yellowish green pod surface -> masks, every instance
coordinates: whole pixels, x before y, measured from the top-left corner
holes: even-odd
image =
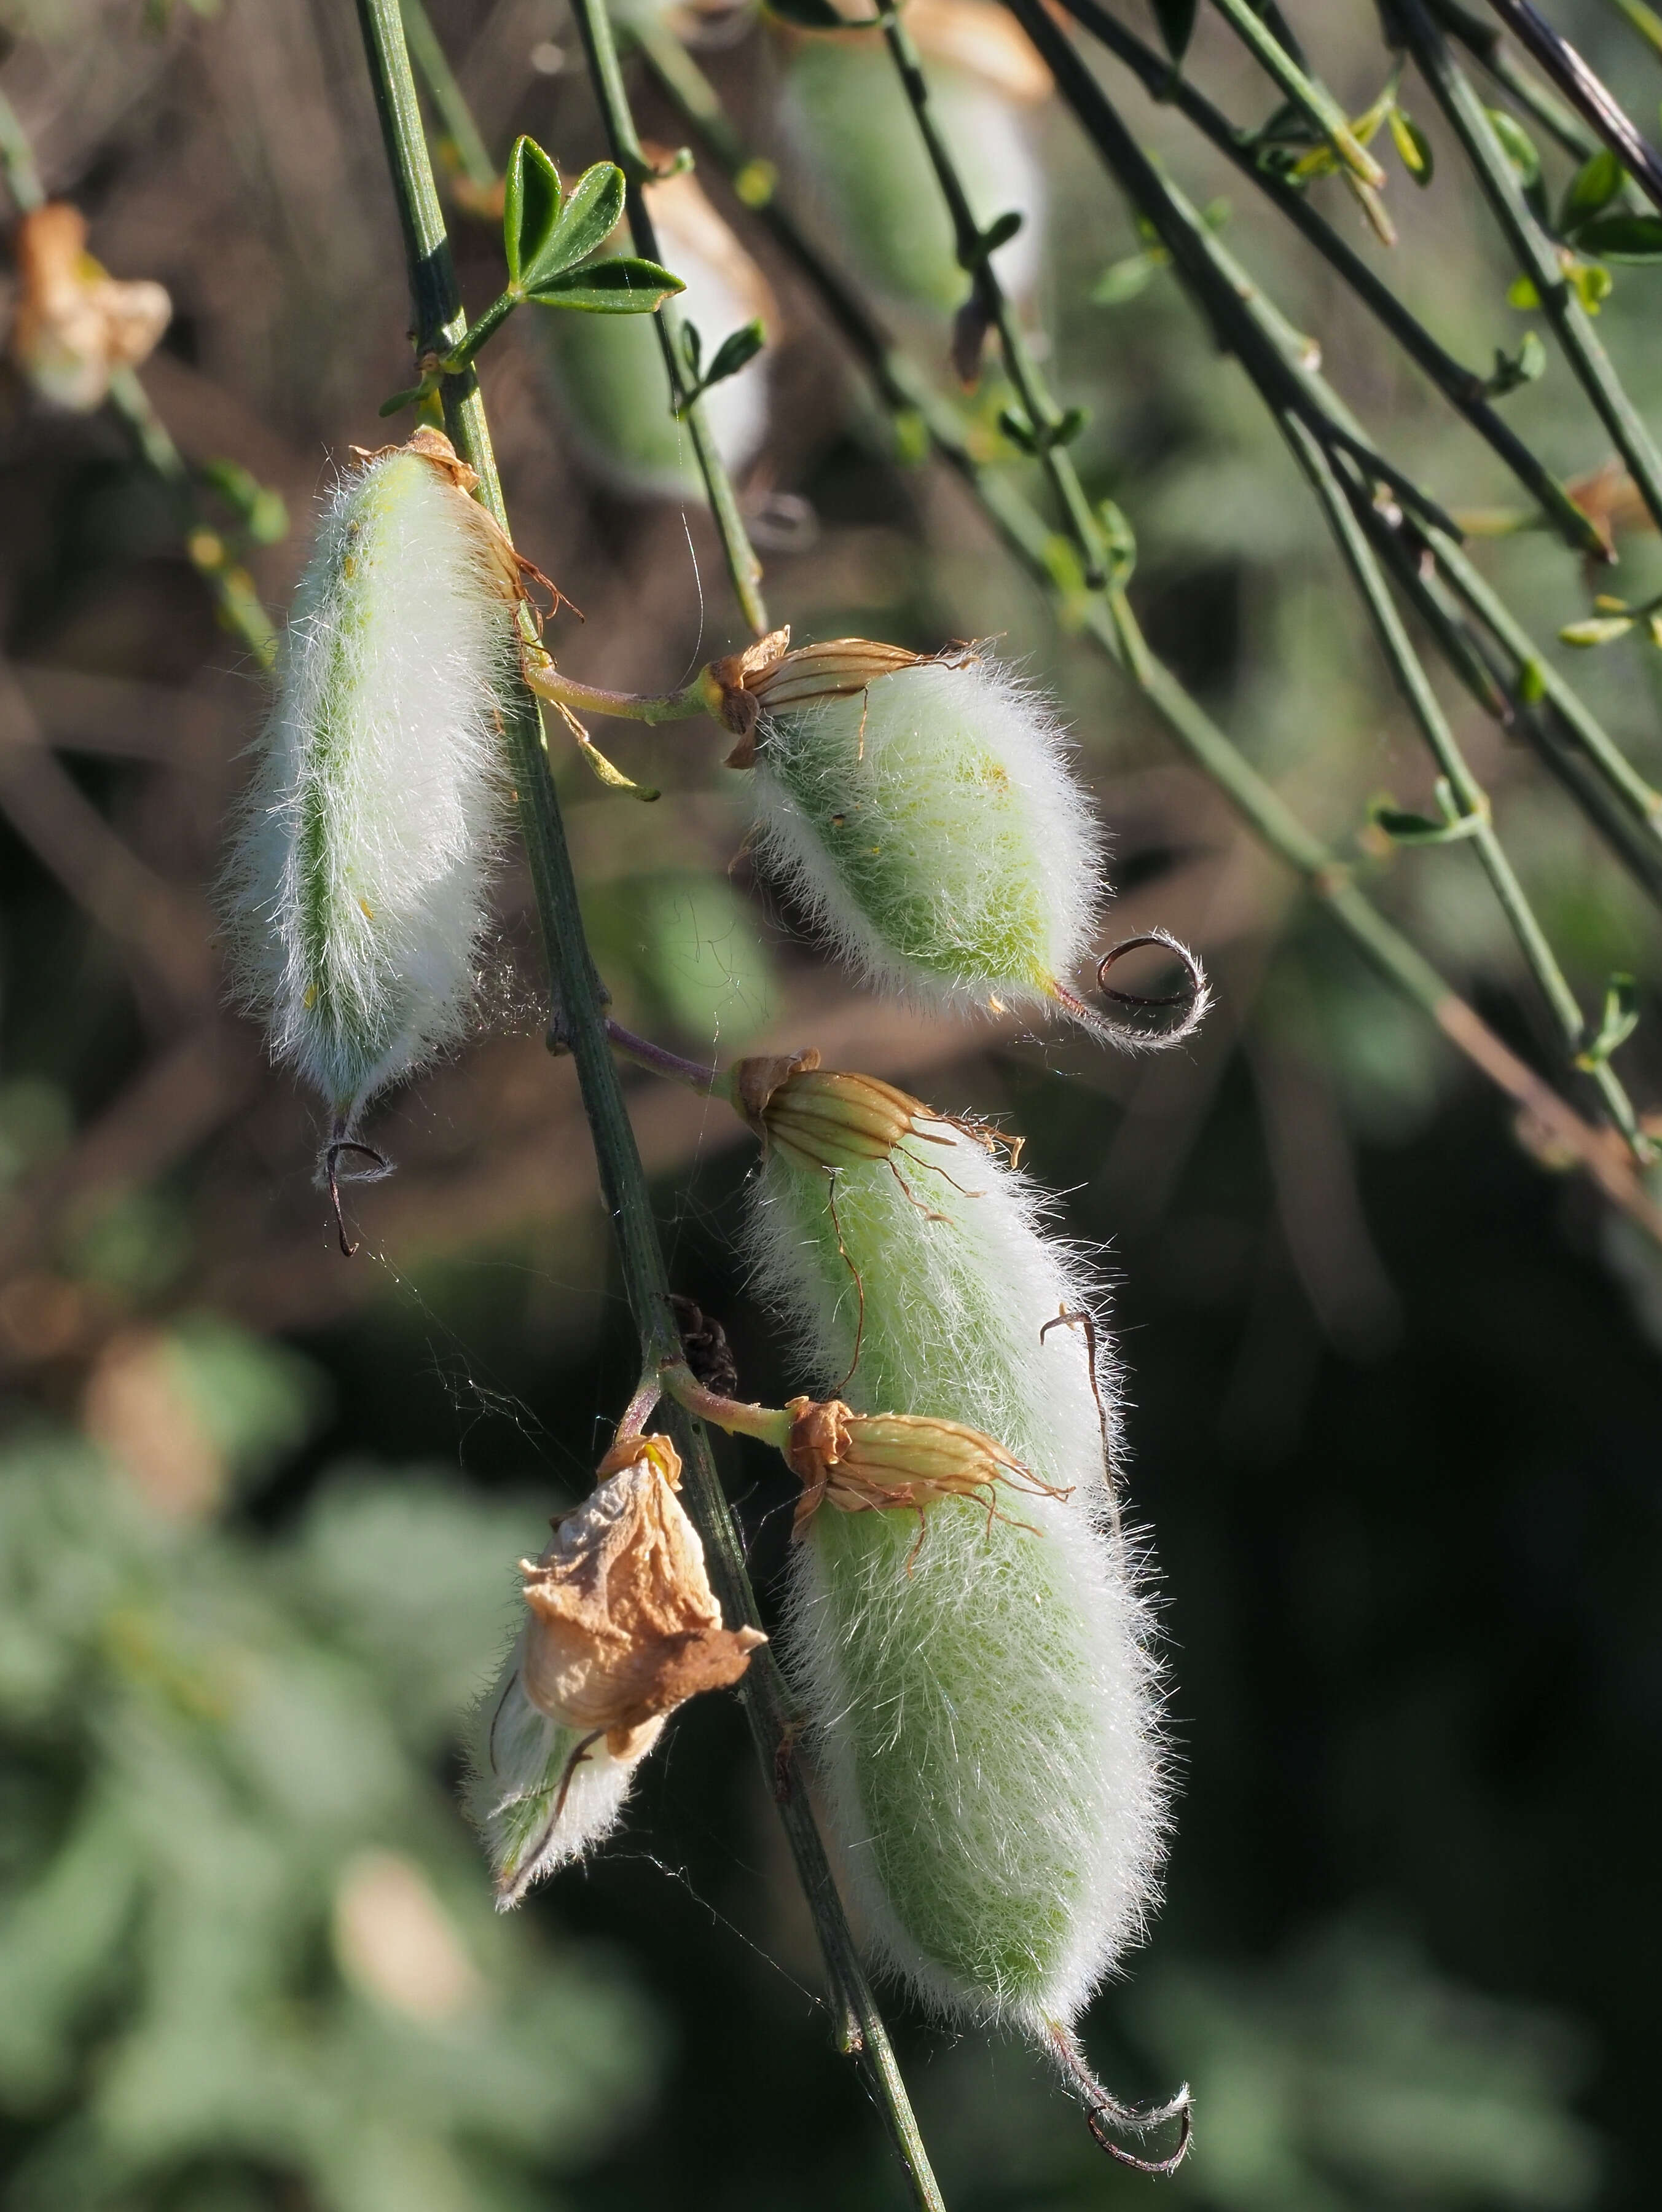
[[[1032,1481],[996,1489],[997,1504],[944,1498],[916,1512],[817,1510],[794,1553],[786,1658],[808,1708],[846,1876],[885,1959],[943,2014],[1009,2019],[1040,2033],[1070,2021],[1145,1925],[1165,1827],[1156,1678],[1134,1549],[1121,1530],[1108,1468],[1114,1443],[1113,1374],[1072,1258],[1043,1231],[1040,1195],[971,1133],[928,1117],[885,1158],[849,1162],[830,1176],[793,1146],[770,1143],[753,1189],[749,1241],[761,1287],[793,1325],[815,1386],[865,1412],[891,1409],[966,1424],[996,1439],[1027,1468]]]

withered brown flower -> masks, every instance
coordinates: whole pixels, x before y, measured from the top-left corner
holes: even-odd
[[[776,1146],[815,1166],[828,1169],[888,1158],[905,1137],[930,1137],[919,1123],[936,1118],[924,1102],[873,1076],[821,1068],[819,1051],[811,1048],[792,1054],[753,1057],[737,1061],[731,1074],[733,1103],[765,1145]]]
[[[834,639],[790,651],[788,627],[775,630],[737,653],[712,661],[704,673],[710,711],[739,739],[725,763],[736,769],[751,767],[755,757],[755,731],[761,714],[797,708],[819,699],[852,696],[864,692],[881,677],[931,660],[955,665],[975,657],[973,647],[954,647],[939,654],[921,655],[884,642],[856,638]]]
[[[784,1455],[804,1486],[794,1516],[793,1533],[800,1536],[822,1504],[848,1513],[903,1507],[918,1512],[919,1535],[907,1562],[908,1571],[926,1534],[925,1508],[942,1498],[969,1497],[980,1500],[991,1519],[1010,1519],[998,1510],[999,1486],[1034,1496],[1065,1499],[1072,1491],[1046,1483],[990,1436],[957,1422],[896,1413],[859,1415],[838,1399],[819,1403],[803,1396],[787,1401],[793,1422]]]
[[[87,222],[78,210],[66,202],[51,202],[24,215],[15,233],[14,249],[20,277],[20,293],[9,348],[21,374],[42,397],[60,407],[83,413],[102,404],[114,369],[136,367],[148,357],[172,319],[172,303],[163,286],[150,281],[117,281],[86,252]]]
[[[765,1636],[751,1627],[727,1630],[707,1575],[701,1540],[676,1496],[681,1462],[669,1437],[655,1434],[616,1443],[601,1463],[597,1486],[589,1498],[556,1523],[553,1540],[537,1561],[520,1561],[531,1621],[521,1663],[525,1694],[539,1711],[562,1725],[605,1737],[607,1751],[616,1759],[632,1760],[649,1748],[665,1716],[694,1694],[737,1681]]]

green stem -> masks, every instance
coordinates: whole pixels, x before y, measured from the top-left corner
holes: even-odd
[[[1463,44],[1490,76],[1567,152],[1582,163],[1598,151],[1598,141],[1577,115],[1509,54],[1496,25],[1470,12],[1455,0],[1431,0],[1431,13],[1442,27]]]
[[[500,182],[500,175],[494,162],[422,0],[401,0],[401,10],[409,52],[441,125],[447,144],[467,181],[482,192],[489,191]]]
[[[768,1408],[757,1404],[735,1401],[699,1384],[683,1363],[677,1361],[664,1367],[661,1376],[664,1390],[687,1412],[731,1433],[748,1436],[784,1453],[789,1443],[794,1418],[788,1410]]]
[[[1574,372],[1615,444],[1652,516],[1662,529],[1662,457],[1629,397],[1558,261],[1556,247],[1539,228],[1482,103],[1420,0],[1392,0],[1395,19],[1422,76],[1465,152],[1524,273],[1530,278]]]
[[[1356,884],[1351,871],[1316,836],[1148,647],[1123,589],[1089,594],[1061,592],[1055,583],[1057,534],[1002,470],[987,465],[973,445],[961,415],[890,337],[856,290],[815,246],[777,196],[772,170],[748,148],[696,62],[659,29],[642,26],[631,32],[665,94],[814,290],[899,424],[918,424],[942,459],[962,478],[1018,562],[1128,677],[1175,742],[1222,792],[1269,850],[1295,872],[1375,971],[1422,1010],[1467,1060],[1526,1113],[1532,1126],[1550,1130],[1608,1198],[1662,1243],[1662,1214],[1637,1180],[1631,1158],[1612,1137],[1589,1126],[1500,1040]]]
[[[1249,139],[1186,79],[1174,76],[1169,63],[1125,28],[1095,0],[1062,0],[1068,11],[1089,34],[1134,72],[1150,97],[1172,104],[1266,197],[1323,257],[1436,387],[1489,445],[1553,520],[1567,544],[1601,562],[1610,557],[1603,538],[1556,476],[1541,462],[1486,399],[1484,378],[1452,356],[1311,204],[1309,196],[1264,167]]]
[[[655,319],[671,394],[671,410],[688,425],[734,589],[745,618],[755,636],[766,635],[771,625],[761,589],[762,568],[743,526],[732,483],[711,432],[701,398],[692,397],[684,374],[680,341],[681,319],[671,301],[658,308]],[[573,9],[615,161],[623,172],[628,187],[628,216],[636,252],[654,261],[661,258],[642,188],[654,174],[640,145],[621,70],[607,0],[573,0]]]
[[[1086,586],[1095,591],[1105,587],[1107,574],[1103,537],[1070,454],[1054,439],[1064,416],[1040,371],[990,258],[955,161],[936,122],[919,53],[893,0],[881,0],[878,20],[953,222],[959,262],[970,276],[988,324],[998,331],[1005,368],[1031,426],[1039,458],[1082,559]]]
[[[550,1037],[571,1051],[592,1135],[605,1203],[617,1237],[622,1274],[647,1370],[678,1364],[683,1357],[646,1180],[608,1038],[603,994],[588,945],[536,702],[523,685],[507,701],[506,723],[520,824],[557,1005]],[[761,1768],[774,1794],[825,1956],[828,1981],[844,2039],[885,2120],[921,2212],[944,2212],[914,2118],[836,1889],[806,1792],[779,1779],[797,1731],[796,1712],[772,1652],[765,1646],[753,1657],[740,1692]],[[448,351],[464,327],[451,254],[428,159],[397,0],[355,0],[404,238],[415,309],[415,352]],[[729,1625],[755,1624],[758,1616],[737,1529],[726,1504],[703,1427],[679,1414],[672,1423],[687,1474],[687,1500],[705,1545],[713,1584]],[[481,500],[506,530],[506,518],[482,404],[472,376],[446,380],[446,423],[458,452],[480,477]]]
[[[1296,337],[1139,147],[1079,57],[1034,0],[1011,0],[1011,6],[1052,70],[1062,94],[1138,212],[1154,228],[1197,301],[1259,392],[1316,491],[1392,668],[1463,816],[1476,820],[1472,842],[1532,975],[1564,1036],[1571,1065],[1576,1066],[1586,1032],[1581,1012],[1495,832],[1488,797],[1469,769],[1407,634],[1368,540],[1381,526],[1365,459],[1360,474],[1353,436],[1336,472],[1331,434],[1339,423],[1318,378],[1302,362]],[[1598,1085],[1611,1117],[1638,1158],[1648,1160],[1651,1152],[1624,1089],[1605,1068]]]
[[[1361,182],[1376,191],[1386,185],[1386,173],[1355,137],[1344,112],[1324,86],[1307,74],[1262,19],[1249,0],[1213,0],[1213,4],[1290,102],[1295,105],[1328,142],[1338,161]]]
[[[0,169],[20,214],[29,214],[45,204],[46,196],[27,134],[9,98],[0,90]]]
[[[522,657],[525,676],[531,690],[540,696],[578,714],[586,713],[656,726],[711,713],[713,702],[705,686],[703,672],[682,691],[667,695],[628,694],[581,684],[562,675],[544,652],[528,650]]]
[[[517,286],[510,286],[468,326],[460,340],[444,358],[443,368],[446,375],[456,376],[464,373],[497,329],[525,300],[525,292]]]

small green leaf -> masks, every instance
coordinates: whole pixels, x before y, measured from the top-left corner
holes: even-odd
[[[1167,52],[1174,64],[1181,62],[1191,42],[1198,10],[1198,0],[1151,0],[1152,9]]]
[[[1618,158],[1609,149],[1600,149],[1577,172],[1564,196],[1559,219],[1559,230],[1568,235],[1602,211],[1619,192],[1626,180],[1626,173]]]
[[[527,295],[537,304],[604,313],[638,313],[652,312],[685,288],[682,281],[654,262],[636,257],[614,257],[597,261],[558,276]]]
[[[1096,281],[1088,295],[1090,304],[1112,307],[1126,303],[1142,293],[1155,273],[1167,258],[1163,252],[1138,253],[1111,265]]]
[[[704,390],[742,371],[763,349],[767,341],[765,326],[760,319],[755,319],[728,336],[719,347],[703,380]]]
[[[1434,846],[1464,841],[1477,834],[1486,818],[1481,813],[1455,814],[1441,821],[1400,809],[1387,801],[1376,801],[1368,811],[1372,823],[1394,842],[1410,846]]]
[[[1400,107],[1392,106],[1387,118],[1392,140],[1404,167],[1417,185],[1424,188],[1431,183],[1435,169],[1432,147],[1420,126]]]
[[[1629,975],[1617,972],[1608,979],[1598,1030],[1584,1050],[1576,1056],[1576,1066],[1589,1073],[1607,1062],[1613,1053],[1635,1031],[1640,1018],[1635,979]]]
[[[977,246],[977,262],[984,262],[1016,235],[1025,220],[1020,210],[1007,210],[993,221],[980,234]]]
[[[556,220],[537,254],[526,258],[519,278],[527,293],[534,295],[544,290],[553,280],[583,262],[603,246],[622,216],[626,187],[622,170],[610,162],[600,162],[585,170],[568,194]]]
[[[1608,269],[1598,262],[1572,259],[1566,262],[1565,274],[1589,316],[1598,313],[1603,301],[1613,289],[1613,280]]]
[[[513,145],[505,174],[503,234],[505,256],[511,285],[520,283],[548,242],[561,216],[564,195],[554,162],[531,138],[522,135]]]
[[[1486,111],[1495,136],[1525,191],[1528,191],[1540,181],[1541,169],[1539,154],[1529,135],[1508,112],[1490,107]]]
[[[702,356],[702,343],[701,335],[695,324],[688,321],[683,324],[681,335],[682,356],[687,367],[695,383],[700,380]]]
[[[1538,659],[1532,658],[1521,664],[1517,680],[1517,693],[1519,702],[1528,706],[1538,704],[1546,696],[1546,684],[1544,671]]]
[[[1489,398],[1500,398],[1541,377],[1547,365],[1547,354],[1538,334],[1533,329],[1525,333],[1514,356],[1499,348],[1495,349],[1494,371],[1485,381],[1484,391]]]
[[[1588,617],[1563,626],[1558,631],[1559,641],[1569,646],[1583,648],[1597,647],[1619,640],[1634,628],[1633,617],[1626,616]]]
[[[1122,589],[1130,583],[1137,562],[1137,543],[1132,526],[1122,509],[1113,500],[1104,499],[1098,503],[1096,513],[1102,531],[1111,584]]]
[[[999,427],[1010,441],[1028,454],[1036,454],[1040,449],[1039,440],[1034,426],[1023,412],[1013,407],[1006,406],[1001,410],[998,419]]]
[[[1507,289],[1507,297],[1508,303],[1515,307],[1526,310],[1538,309],[1542,304],[1538,292],[1532,280],[1526,276],[1519,276]]]
[[[765,12],[798,28],[811,30],[848,30],[851,23],[827,0],[764,0]]]
[[[1576,247],[1580,251],[1617,264],[1645,264],[1662,259],[1662,217],[1653,214],[1632,214],[1618,212],[1598,216],[1582,224],[1576,234]]]
[[[1055,448],[1064,447],[1074,442],[1087,427],[1090,419],[1090,410],[1075,404],[1066,409],[1044,441],[1047,447]]]

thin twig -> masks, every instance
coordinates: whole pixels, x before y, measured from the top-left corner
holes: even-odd
[[[662,1369],[683,1357],[646,1182],[608,1038],[604,997],[589,947],[535,700],[522,684],[509,697],[506,719],[521,827],[558,1011],[557,1035],[573,1056],[607,1206],[617,1236],[622,1276],[641,1342],[642,1370]],[[397,0],[356,0],[401,222],[412,290],[416,353],[447,352],[465,330],[447,237],[432,175]],[[846,2024],[846,2040],[886,2122],[922,2212],[944,2211],[879,2011],[859,1960],[805,1791],[794,1790],[779,1808],[823,1950],[835,2009]],[[738,1531],[726,1504],[703,1426],[677,1412],[670,1415],[686,1472],[686,1498],[705,1544],[713,1583],[730,1626],[758,1620]],[[791,1739],[798,1720],[777,1663],[766,1646],[754,1656],[740,1689],[761,1766],[771,1782],[780,1745]],[[445,422],[458,451],[480,477],[482,500],[505,530],[506,517],[477,383],[470,373],[445,382]]]
[[[1662,210],[1662,163],[1604,85],[1576,51],[1525,0],[1489,0],[1489,5],[1603,142],[1612,151],[1659,210]]]
[[[1327,262],[1444,396],[1466,419],[1538,501],[1568,544],[1603,562],[1609,550],[1590,519],[1577,507],[1563,484],[1489,403],[1484,378],[1451,356],[1311,203],[1307,194],[1265,167],[1247,135],[1237,130],[1210,100],[1095,0],[1060,0],[1078,23],[1136,75],[1150,97],[1172,104],[1268,198]]]
[[[761,590],[762,568],[741,518],[735,490],[707,420],[702,399],[692,396],[686,382],[681,349],[681,320],[673,301],[665,301],[655,319],[670,390],[672,409],[688,428],[736,595],[754,635],[766,635],[771,626]],[[628,218],[636,251],[653,261],[659,258],[655,233],[642,189],[656,174],[640,144],[623,82],[606,0],[573,0],[573,7],[612,154],[626,180]]]
[[[691,56],[666,33],[640,26],[632,32],[665,94],[729,177],[743,182],[745,201],[809,283],[896,420],[922,428],[939,456],[961,477],[1019,563],[1044,591],[1065,603],[1071,623],[1100,646],[1129,678],[1173,738],[1232,804],[1269,850],[1297,875],[1377,973],[1423,1011],[1466,1059],[1523,1110],[1532,1130],[1548,1131],[1556,1155],[1574,1160],[1608,1199],[1662,1243],[1662,1210],[1648,1197],[1626,1149],[1611,1133],[1592,1127],[1510,1051],[1356,884],[1352,872],[1312,832],[1147,646],[1122,589],[1089,594],[1060,592],[1056,582],[1057,533],[1002,471],[984,461],[960,415],[891,338],[851,283],[807,237]]]
[[[1390,0],[1391,17],[1464,150],[1501,228],[1533,287],[1573,370],[1614,442],[1651,515],[1662,529],[1662,456],[1629,398],[1562,268],[1557,248],[1538,225],[1481,101],[1421,0]]]

